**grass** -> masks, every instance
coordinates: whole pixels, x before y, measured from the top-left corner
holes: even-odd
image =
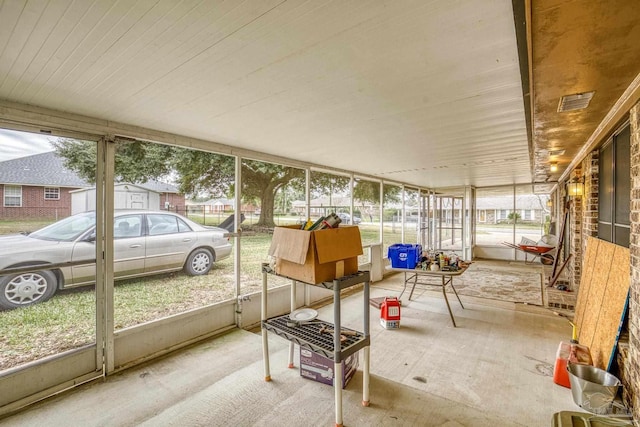
[[[20,233],[21,232],[31,232],[39,229],[54,222],[56,220],[0,220],[0,235]]]
[[[30,361],[95,342],[95,289],[90,286],[62,291],[49,301],[23,309],[0,311],[0,370],[9,368]],[[153,276],[116,282],[114,290],[114,317],[115,329],[119,330],[203,306],[235,298],[235,276],[233,258],[215,264],[209,274],[204,276],[189,276],[181,272]],[[261,264],[268,261],[267,254],[272,235],[263,232],[247,233],[241,237],[241,295],[259,291],[262,285]],[[27,230],[31,231],[50,223],[50,221],[0,221],[0,234],[7,234]],[[379,242],[379,224],[359,226],[364,245]],[[385,246],[401,241],[400,227],[387,226],[384,231],[383,239]],[[288,284],[288,280],[274,277],[269,280],[270,287]],[[415,231],[406,230],[405,241],[415,241]]]
[[[95,342],[95,292],[93,286],[60,291],[49,301],[22,309],[0,311],[0,370],[9,368],[30,361]],[[181,272],[117,281],[114,290],[114,317],[115,331],[203,306],[235,298],[235,290],[233,260],[230,258],[216,263],[207,276],[189,276]],[[241,250],[242,262],[241,293],[246,294],[260,290],[262,285],[261,263],[266,262],[271,236],[265,232],[242,237]],[[288,283],[282,280],[269,280],[270,287]]]

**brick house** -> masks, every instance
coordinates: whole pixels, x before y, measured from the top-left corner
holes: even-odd
[[[52,152],[38,154],[0,162],[0,219],[19,218],[58,219],[71,215],[71,191],[89,187],[90,184],[65,167],[62,159]]]
[[[56,220],[73,214],[72,201],[80,192],[90,194],[94,190],[92,185],[64,166],[63,160],[53,152],[38,154],[0,162],[0,219],[26,218],[31,219],[49,219]],[[150,181],[143,184],[145,191],[157,193],[159,201],[159,208],[165,208],[168,204],[169,208],[184,209],[185,203],[185,196],[179,193],[175,186],[157,181]],[[153,206],[148,206],[149,209],[158,209],[158,202]],[[118,184],[123,187],[127,184]]]
[[[539,195],[517,195],[514,200],[514,196],[502,196],[480,197],[476,198],[476,221],[480,224],[497,224],[501,222],[506,222],[510,220],[510,214],[515,213],[519,216],[518,223],[539,223],[544,222],[545,218],[550,212],[546,204],[548,197]]]

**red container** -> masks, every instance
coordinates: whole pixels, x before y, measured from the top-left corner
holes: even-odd
[[[561,342],[557,352],[553,378],[555,383],[565,387],[570,388],[570,382],[567,367],[567,362],[571,360],[571,363],[580,364],[592,365],[593,363],[590,352],[589,347],[573,342]]]
[[[398,329],[400,326],[400,301],[395,297],[385,297],[380,307],[381,308],[380,321],[381,325],[386,329]]]

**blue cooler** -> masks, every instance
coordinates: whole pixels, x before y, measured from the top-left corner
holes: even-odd
[[[420,260],[422,252],[422,246],[419,244],[394,244],[388,247],[388,257],[393,268],[403,268],[414,269]]]

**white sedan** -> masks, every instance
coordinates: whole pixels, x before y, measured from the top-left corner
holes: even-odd
[[[32,233],[0,236],[0,308],[8,309],[21,307],[48,300],[60,289],[93,284],[95,280],[95,212],[86,212],[66,218]],[[117,211],[114,217],[114,275],[116,279],[122,279],[180,270],[184,270],[188,275],[203,275],[208,273],[214,262],[230,257],[232,246],[223,228],[202,226],[182,216],[166,211],[142,211],[125,210]]]

